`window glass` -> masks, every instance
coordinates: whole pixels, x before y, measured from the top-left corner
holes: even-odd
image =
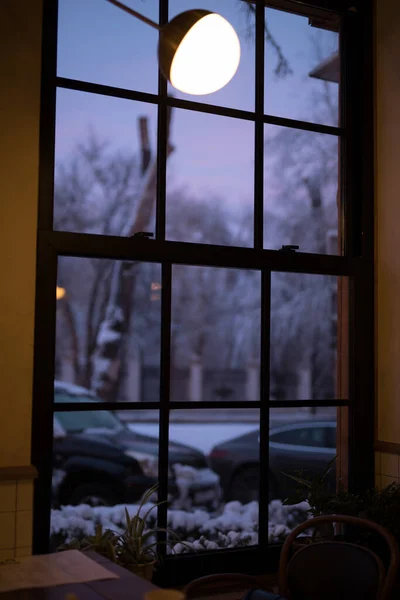
[[[174,110],[171,116],[174,138],[174,146],[167,163],[167,184],[166,235],[169,240],[232,246],[253,247],[254,213],[254,124],[249,121],[182,110]]]
[[[338,177],[338,138],[335,136],[271,125],[265,125],[264,182],[264,247],[278,250],[284,245],[298,245],[300,252],[310,252],[320,254],[339,254],[338,237],[338,227],[340,212]]]
[[[64,289],[64,295],[57,301],[56,322],[56,368],[55,401],[59,402],[144,401],[153,402],[159,400],[161,305],[161,268],[159,264],[70,257],[60,257],[58,264],[58,287]]]
[[[319,482],[326,472],[321,489],[320,496],[333,492],[336,486],[336,477],[340,475],[340,461],[334,459],[339,450],[334,447],[326,447],[325,438],[326,422],[330,421],[335,429],[337,414],[337,409],[333,407],[311,408],[273,408],[270,412],[269,480],[269,488],[270,508],[269,513],[271,530],[276,532],[275,542],[282,541],[297,524],[309,518],[309,505],[305,502],[310,490],[291,477],[299,477],[310,482]],[[279,525],[284,525],[283,529],[278,528]],[[282,431],[287,426],[287,432]],[[289,498],[288,502],[284,501]]]
[[[244,410],[220,409],[206,411],[200,410],[172,410],[170,415],[169,436],[169,462],[171,471],[175,472],[176,478],[169,488],[172,496],[176,487],[179,491],[178,500],[169,507],[168,522],[171,528],[181,532],[181,539],[187,546],[179,545],[176,550],[184,553],[250,546],[258,543],[260,463],[258,436],[259,432],[259,410]]]
[[[103,530],[110,529],[117,534],[122,532],[126,526],[125,507],[132,518],[137,513],[139,502],[148,489],[158,482],[158,465],[159,447],[158,443],[159,411],[137,411],[121,412],[114,415],[110,412],[93,410],[89,412],[56,412],[52,462],[53,466],[52,479],[50,538],[50,551],[57,551],[60,545],[74,540],[81,541],[89,535],[94,535],[97,525],[102,524]],[[147,523],[150,528],[156,524],[157,511],[151,510]],[[148,500],[141,514],[143,516],[157,498],[154,493]],[[65,429],[60,436],[61,423]]]
[[[260,293],[261,277],[258,271],[174,265],[172,272],[171,356],[170,394],[173,401],[230,401],[259,400],[260,360]]]
[[[158,85],[158,63],[157,54],[158,34],[157,30],[147,25],[106,1],[90,0],[59,0],[58,35],[58,61],[57,72],[59,76],[138,91],[157,93]],[[130,5],[152,20],[158,23],[158,1],[154,0],[138,3],[124,0],[125,4]]]
[[[140,231],[155,231],[156,175],[156,143],[157,109],[154,105],[81,92],[59,89],[57,93],[54,207],[54,229],[74,232],[123,236],[130,236]]]
[[[336,427],[327,427],[326,430],[327,442],[327,446],[330,448],[335,448],[337,443],[337,434]]]
[[[345,307],[348,291],[346,278],[337,278],[332,276],[273,272],[271,278],[271,321],[270,384],[271,400],[331,400],[336,398],[347,399],[347,354],[344,350],[348,345],[347,321],[345,317]]]
[[[306,7],[303,11],[306,15],[295,14],[272,8],[266,8],[265,15],[267,31],[265,50],[265,113],[277,116],[337,126],[340,70],[339,47],[339,19],[327,11],[320,11]]]

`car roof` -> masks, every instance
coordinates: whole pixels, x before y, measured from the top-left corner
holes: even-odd
[[[60,393],[64,393],[69,395],[78,397],[83,396],[91,398],[95,400],[101,401],[101,399],[96,396],[94,392],[83,387],[73,384],[66,382],[55,380],[54,383],[54,391]]]
[[[321,427],[327,427],[336,428],[336,421],[331,420],[319,421],[305,421],[287,424],[276,427],[271,428],[270,435],[282,432],[291,431],[299,429],[306,427],[314,428]]]

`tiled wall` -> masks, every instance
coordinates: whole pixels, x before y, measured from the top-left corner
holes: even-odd
[[[33,493],[33,480],[21,480],[19,481],[0,481],[0,560],[11,558],[20,558],[31,555],[32,551]]]
[[[391,483],[393,482],[400,483],[400,456],[396,454],[392,454],[383,452],[375,452],[375,484],[378,489],[383,489]]]

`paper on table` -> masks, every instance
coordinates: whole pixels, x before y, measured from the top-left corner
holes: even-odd
[[[53,554],[41,555],[20,559],[18,563],[0,565],[0,592],[12,591],[21,589],[49,587],[59,585],[109,579],[119,579],[117,575],[98,564],[77,550],[70,550]]]

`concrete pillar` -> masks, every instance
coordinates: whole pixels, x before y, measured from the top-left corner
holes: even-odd
[[[304,400],[311,399],[312,390],[311,371],[310,367],[304,367],[298,370],[298,376],[297,399]]]
[[[196,402],[203,400],[203,367],[201,359],[199,356],[194,356],[191,361],[189,369],[189,400]]]
[[[142,397],[141,395],[142,389],[141,372],[142,366],[140,358],[137,356],[128,359],[127,364],[127,374],[125,386],[125,397],[127,401],[137,402],[141,401]]]
[[[248,362],[246,373],[246,394],[245,399],[249,401],[260,401],[260,367],[257,361],[253,361]]]
[[[73,361],[71,357],[66,356],[61,359],[61,380],[65,382],[72,383],[76,383],[75,378],[75,373]]]

